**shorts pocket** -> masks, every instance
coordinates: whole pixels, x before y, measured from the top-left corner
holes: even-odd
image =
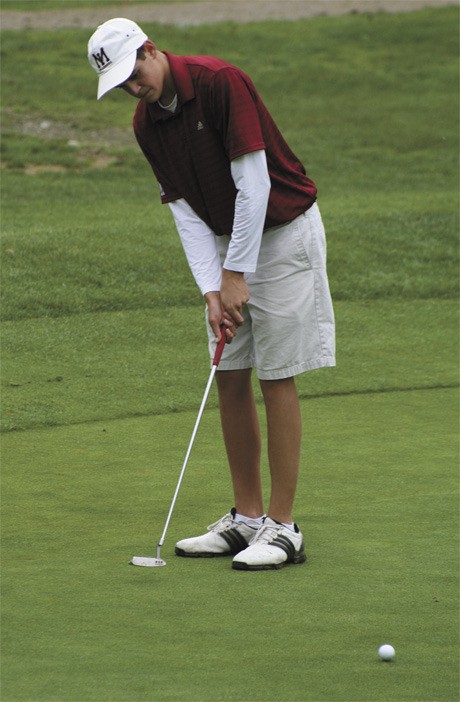
[[[318,210],[315,207],[313,211],[307,211],[303,216],[299,218],[298,243],[298,249],[310,269],[326,268],[326,241],[324,229],[320,215]]]
[[[306,223],[304,218],[302,215],[296,222],[296,226],[294,234],[295,238],[297,257],[298,261],[303,264],[307,271],[313,269],[312,258],[311,233],[310,228]]]

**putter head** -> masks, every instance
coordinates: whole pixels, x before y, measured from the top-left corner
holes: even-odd
[[[134,556],[130,562],[130,565],[136,566],[151,567],[157,567],[166,565],[166,561],[160,558],[156,557],[142,557]]]

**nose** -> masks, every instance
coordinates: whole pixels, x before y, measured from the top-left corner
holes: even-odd
[[[128,81],[126,81],[126,85],[125,83],[127,89],[132,95],[137,97],[139,95],[141,88],[137,83],[136,81],[132,80]]]

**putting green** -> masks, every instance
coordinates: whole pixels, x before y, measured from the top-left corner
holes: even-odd
[[[168,565],[158,570],[128,567],[131,555],[152,555],[165,520],[195,418],[195,412],[14,433],[3,436],[3,669],[3,700],[141,701],[296,700],[354,701],[361,700],[455,700],[457,695],[457,452],[457,391],[450,389],[311,399],[302,402],[305,430],[302,472],[295,515],[306,537],[309,563],[275,572],[247,573],[231,571],[229,559],[190,560],[173,557],[174,540],[197,532],[231,508],[230,488],[214,410],[205,412],[162,553]],[[377,657],[377,646],[387,641],[397,649],[394,663],[381,663]]]

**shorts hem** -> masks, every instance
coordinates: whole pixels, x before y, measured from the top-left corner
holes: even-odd
[[[246,360],[236,361],[236,362],[221,360],[218,367],[218,370],[221,371],[244,370],[251,369],[255,366],[251,360],[244,359]],[[212,366],[212,359],[211,364]]]
[[[272,380],[283,379],[295,376],[308,371],[319,369],[325,367],[334,367],[336,364],[334,356],[327,356],[318,358],[311,361],[299,364],[286,368],[263,371],[264,370],[257,371],[257,376],[259,380]]]

